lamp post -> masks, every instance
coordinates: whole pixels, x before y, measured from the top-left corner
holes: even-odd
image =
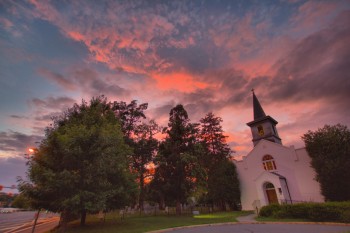
[[[33,224],[31,233],[34,233],[35,232],[35,228],[37,223],[37,221],[39,217],[41,209],[37,209],[39,210],[35,213],[34,218],[34,222]],[[28,151],[30,153],[26,154],[25,153],[26,158],[30,159],[31,157],[31,155],[34,155],[32,154],[38,151],[38,149],[36,148],[29,148]],[[38,143],[40,142],[35,142]]]

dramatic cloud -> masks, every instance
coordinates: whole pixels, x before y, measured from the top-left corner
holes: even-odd
[[[52,118],[83,99],[88,101],[91,97],[103,94],[111,101],[129,101],[136,99],[140,103],[149,102],[147,117],[155,119],[161,126],[166,126],[171,108],[178,104],[184,105],[192,121],[197,121],[210,111],[223,118],[223,127],[228,137],[229,144],[236,152],[237,157],[247,154],[252,148],[250,128],[245,124],[253,119],[251,89],[254,89],[266,113],[277,119],[279,133],[285,145],[303,146],[300,136],[309,130],[313,130],[326,124],[342,123],[349,126],[350,72],[350,5],[349,1],[249,1],[141,1],[137,0],[123,1],[51,1],[23,0],[1,2],[0,13],[0,49],[1,91],[0,146],[3,157],[13,156],[24,150],[32,135],[43,135],[43,129],[50,123]],[[23,143],[17,142],[17,138],[27,136]]]
[[[36,145],[35,142],[40,142],[43,138],[42,136],[36,135],[27,135],[19,132],[9,131],[7,132],[0,132],[0,153],[1,151],[0,157],[4,157],[6,156],[6,152],[19,153],[16,155],[22,155],[26,153],[27,153],[28,148],[32,147]]]
[[[67,108],[72,106],[75,102],[75,100],[68,97],[59,97],[57,98],[53,97],[49,97],[45,99],[43,99],[35,98],[31,100],[31,103],[37,107],[40,107],[48,109],[60,109],[62,110],[67,109]]]
[[[39,68],[38,71],[39,74],[63,87],[68,90],[76,90],[76,87],[74,83],[70,80],[64,77],[61,74],[53,72],[45,68]]]

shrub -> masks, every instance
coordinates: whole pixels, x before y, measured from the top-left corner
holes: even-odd
[[[264,217],[268,217],[273,216],[279,209],[280,211],[281,206],[278,204],[270,204],[270,205],[262,207],[259,213],[259,216]]]
[[[307,219],[313,221],[321,221],[350,222],[350,202],[329,202],[325,203],[307,203],[291,204],[283,205],[273,204],[263,207],[260,211],[259,216],[265,217],[284,218],[292,218]]]

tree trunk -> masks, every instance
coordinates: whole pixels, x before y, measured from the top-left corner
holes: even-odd
[[[161,194],[159,202],[159,209],[161,210],[165,210],[165,201],[163,195]]]
[[[81,217],[80,226],[84,226],[86,221],[86,211],[84,208],[81,213]]]
[[[139,202],[139,206],[141,213],[144,209],[144,180],[143,169],[141,169],[141,173],[143,174],[140,174],[140,189]]]
[[[64,232],[67,226],[68,222],[72,220],[72,217],[68,210],[64,210],[61,212],[58,228],[58,232]]]
[[[180,200],[176,200],[176,213],[177,215],[181,215],[181,204]]]
[[[36,214],[35,213],[35,218],[34,223],[32,229],[32,233],[34,233],[38,218],[39,218],[40,210],[40,208]]]

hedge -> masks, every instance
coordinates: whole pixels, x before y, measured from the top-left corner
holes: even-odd
[[[287,204],[280,205],[278,204],[273,204],[266,206],[262,207],[258,215],[262,217],[285,218],[294,218],[303,219],[320,222],[328,221],[331,222],[341,222],[350,223],[350,202],[328,202],[324,203],[309,203]]]

